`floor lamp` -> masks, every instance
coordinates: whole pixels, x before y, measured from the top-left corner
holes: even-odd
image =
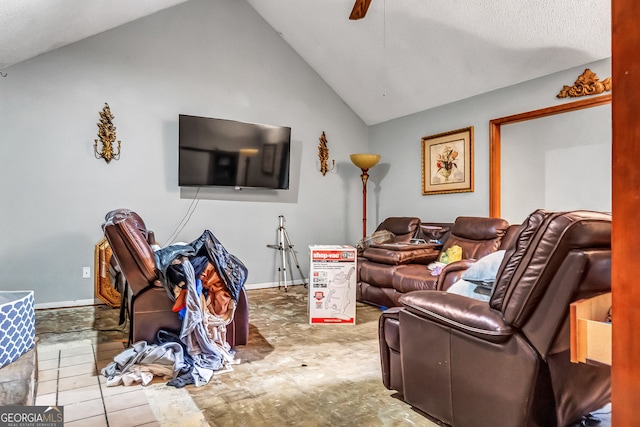
[[[363,187],[363,239],[366,238],[366,219],[367,209],[366,205],[367,199],[367,190],[366,188],[369,175],[368,174],[368,170],[376,165],[380,159],[380,154],[357,153],[359,154],[351,154],[350,159],[354,165],[361,169],[362,173],[361,176]]]

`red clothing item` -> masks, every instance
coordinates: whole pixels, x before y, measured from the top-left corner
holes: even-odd
[[[210,262],[201,275],[200,279],[202,282],[203,290],[208,290],[207,304],[209,311],[213,314],[221,316],[227,313],[231,299],[231,294],[226,288],[215,268]]]

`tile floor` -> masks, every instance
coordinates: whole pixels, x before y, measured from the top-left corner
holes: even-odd
[[[124,350],[123,343],[114,343],[54,346],[43,346],[38,348],[38,359],[39,377],[36,398],[36,405],[55,405],[64,407],[65,426],[103,426],[107,427],[160,426],[150,406],[142,386],[122,387],[106,387],[104,378],[98,371],[112,361],[114,356]]]
[[[140,385],[106,387],[106,378],[100,375],[100,370],[125,348],[121,342],[100,343],[96,344],[89,341],[82,341],[37,346],[39,377],[35,405],[63,406],[64,412],[65,426],[100,427],[209,426],[200,410],[194,403],[187,390],[168,387],[159,379],[144,387]]]

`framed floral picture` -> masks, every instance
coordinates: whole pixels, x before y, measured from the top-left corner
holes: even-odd
[[[426,195],[465,192],[473,192],[473,126],[425,137],[422,138],[422,194]]]

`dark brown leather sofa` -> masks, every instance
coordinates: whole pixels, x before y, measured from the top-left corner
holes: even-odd
[[[364,250],[359,260],[357,294],[358,301],[381,307],[392,307],[399,306],[399,298],[407,292],[424,289],[437,289],[438,276],[433,276],[426,265],[439,259],[440,253],[455,245],[461,246],[463,259],[477,259],[499,249],[503,238],[507,232],[509,225],[504,219],[460,216],[452,223],[423,223],[417,218],[404,217],[394,218],[392,222],[396,229],[402,229],[401,224],[415,224],[416,232],[414,236],[428,241],[432,236],[425,235],[430,227],[439,227],[445,231],[441,238],[442,246],[422,247],[418,244],[415,250],[404,250],[390,249],[384,245],[374,245]],[[386,219],[377,229],[381,229],[390,219]]]
[[[179,333],[182,323],[177,314],[172,311],[174,301],[170,299],[158,275],[154,254],[151,244],[155,241],[152,232],[147,229],[145,223],[139,215],[129,209],[118,209],[108,213],[102,226],[106,238],[112,250],[116,264],[113,268],[117,275],[116,284],[123,297],[123,308],[127,313],[129,320],[129,342],[136,342],[142,340],[155,344],[157,331],[161,329]],[[244,288],[242,288],[236,306],[233,320],[227,326],[226,339],[232,348],[241,345],[246,345],[248,340],[249,322],[248,304]]]
[[[448,425],[469,427],[478,426],[508,427],[569,425],[610,402],[610,366],[570,363],[569,307],[571,302],[611,291],[611,216],[603,213],[580,211],[560,213],[539,210],[531,214],[523,224],[499,267],[493,292],[488,302],[437,290],[415,291],[400,297],[401,306],[384,311],[378,322],[383,384],[389,389],[396,390],[405,402]]]

